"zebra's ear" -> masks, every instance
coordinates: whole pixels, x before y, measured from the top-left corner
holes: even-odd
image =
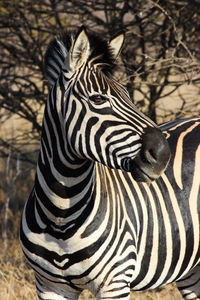
[[[109,44],[113,53],[115,59],[116,58],[119,56],[119,55],[121,51],[124,41],[125,35],[124,33],[121,33],[119,34],[110,40]]]
[[[82,26],[79,31],[74,41],[70,51],[70,67],[73,71],[80,67],[82,64],[86,62],[90,54],[90,45],[89,41],[88,36],[84,27]]]

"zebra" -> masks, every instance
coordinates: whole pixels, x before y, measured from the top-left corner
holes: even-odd
[[[114,79],[113,72],[117,64],[117,60],[124,42],[124,33],[119,33],[108,42],[90,33],[82,26],[76,34],[63,33],[53,40],[47,49],[45,57],[45,69],[50,88],[49,97],[45,107],[40,149],[34,186],[23,210],[20,234],[21,245],[26,258],[34,271],[38,299],[46,300],[78,299],[82,290],[89,289],[97,299],[130,299],[130,290],[143,290],[156,288],[175,281],[184,299],[200,299],[199,275],[200,259],[199,193],[200,171],[200,118],[178,120],[157,126],[133,105],[125,88]]]

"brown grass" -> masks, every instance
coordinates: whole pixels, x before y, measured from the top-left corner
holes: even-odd
[[[4,241],[0,240],[0,266],[0,299],[5,300],[37,300],[32,270],[29,269],[26,264],[17,238],[11,238],[8,242],[8,248],[6,252],[4,251],[3,242]],[[174,285],[169,285],[164,288],[157,291],[139,292],[135,292],[131,294],[131,299],[134,300],[180,300],[182,299],[178,291]],[[84,291],[80,296],[79,300],[95,299],[88,291]]]
[[[0,252],[0,265],[1,263],[0,272],[0,299],[7,300],[26,300],[30,299],[35,300],[37,299],[34,284],[32,270],[28,269],[24,261],[23,255],[17,239],[13,239],[8,242],[8,249],[5,253],[4,248],[5,247],[1,247]],[[1,246],[3,243],[1,240]]]

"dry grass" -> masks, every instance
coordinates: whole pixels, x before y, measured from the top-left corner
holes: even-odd
[[[16,238],[10,239],[8,245],[8,249],[5,254],[2,239],[0,242],[1,246],[0,251],[0,299],[5,300],[37,300],[36,293],[34,284],[33,273],[27,266],[24,261],[24,258],[18,241]],[[181,300],[182,298],[177,290],[174,285],[169,285],[158,292],[154,291],[150,291],[145,293],[139,292],[132,293],[131,298],[133,300]],[[80,300],[93,299],[95,298],[87,291],[85,291],[80,295]]]
[[[0,299],[7,300],[26,300],[30,299],[35,300],[37,299],[34,284],[32,270],[28,269],[24,261],[23,255],[17,239],[14,239],[8,242],[8,249],[5,254],[4,247],[1,247],[0,252],[0,265],[1,263],[0,272]],[[1,240],[1,246],[3,243]]]

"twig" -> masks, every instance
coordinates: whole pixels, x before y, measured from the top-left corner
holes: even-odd
[[[7,230],[8,218],[9,206],[11,197],[13,190],[14,185],[16,180],[20,173],[20,158],[19,153],[16,160],[15,175],[14,173],[10,175],[11,165],[10,167],[11,162],[11,158],[12,154],[11,148],[10,146],[6,166],[6,180],[8,187],[8,194],[5,203],[5,207],[4,226],[4,231],[3,235],[4,245],[4,249],[5,253],[7,252],[8,242]]]

